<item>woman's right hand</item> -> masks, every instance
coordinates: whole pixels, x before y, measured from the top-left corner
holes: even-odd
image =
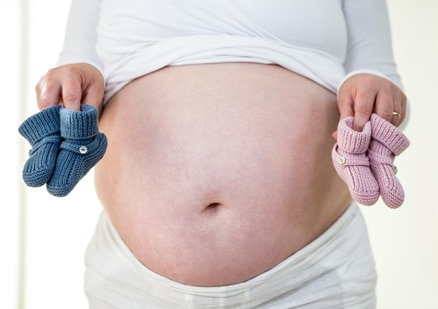
[[[80,111],[80,104],[82,103],[94,106],[99,110],[101,106],[104,93],[104,79],[100,72],[92,65],[84,63],[76,63],[61,66],[51,69],[40,79],[36,86],[37,101],[39,109],[43,109],[61,103],[67,108],[73,110]]]

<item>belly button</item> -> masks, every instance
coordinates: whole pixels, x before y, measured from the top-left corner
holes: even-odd
[[[209,204],[206,208],[215,208],[221,205],[220,203],[213,203]]]
[[[206,206],[204,210],[207,211],[215,211],[221,206],[223,205],[219,203],[210,203],[210,204]]]

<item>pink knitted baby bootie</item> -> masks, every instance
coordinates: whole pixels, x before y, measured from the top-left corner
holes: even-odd
[[[353,199],[364,205],[372,205],[376,203],[379,197],[379,186],[370,169],[370,163],[366,154],[371,138],[371,125],[368,121],[361,133],[352,129],[353,117],[347,117],[339,122],[337,134],[337,142],[332,151],[332,157],[333,163],[338,174],[348,186]]]
[[[404,191],[399,181],[396,176],[396,169],[393,163],[395,156],[403,152],[410,144],[410,143],[406,136],[394,126],[376,114],[372,114],[371,118],[372,136],[368,153],[371,166],[371,170],[379,185],[382,198],[386,205],[391,208],[397,208],[401,206],[404,201]]]

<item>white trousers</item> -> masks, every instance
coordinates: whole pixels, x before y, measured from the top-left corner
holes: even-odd
[[[374,262],[363,217],[357,205],[353,203],[343,215],[323,234],[304,248],[273,268],[247,281],[238,284],[216,287],[195,287],[175,282],[149,270],[137,260],[124,243],[104,213],[100,216],[95,233],[86,251],[85,291],[91,309],[99,309],[190,308],[316,308],[326,309],[330,308],[367,309],[375,308],[376,304],[375,293],[376,275]]]

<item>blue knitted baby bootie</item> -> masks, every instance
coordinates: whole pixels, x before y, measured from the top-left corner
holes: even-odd
[[[54,170],[59,147],[61,140],[60,133],[59,106],[57,105],[45,109],[28,118],[19,126],[18,131],[30,144],[32,148],[29,152],[29,157],[25,163],[22,173],[23,180],[29,187],[38,187],[44,185],[50,178]]]
[[[61,107],[60,112],[60,127],[61,137],[64,139],[60,146],[60,151],[58,155],[54,172],[47,184],[47,189],[50,194],[60,197],[65,196],[70,193],[77,184],[88,172],[104,155],[107,145],[107,141],[106,136],[98,131],[98,118],[97,109],[89,105],[83,104],[80,111],[75,111]]]

